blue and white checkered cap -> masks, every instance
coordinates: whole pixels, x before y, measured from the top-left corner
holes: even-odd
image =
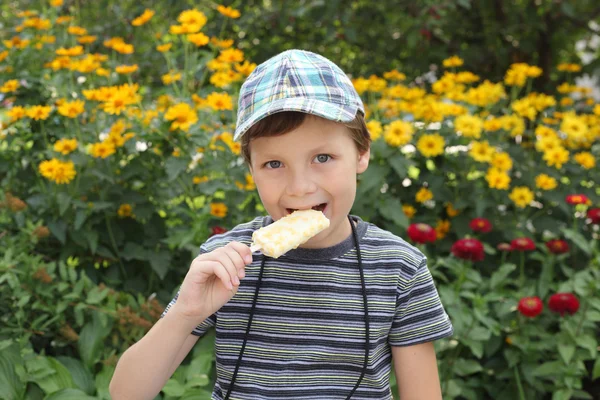
[[[335,64],[323,56],[305,50],[288,50],[273,57],[256,67],[241,87],[238,102],[237,125],[233,140],[238,140],[253,124],[270,115],[285,111],[297,111],[315,115],[337,122],[351,122],[359,109],[364,115],[364,107],[361,99],[347,75]]]

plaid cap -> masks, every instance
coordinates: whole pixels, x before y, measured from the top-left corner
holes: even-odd
[[[256,67],[241,87],[239,95],[237,119],[237,125],[233,139],[237,140],[254,124],[267,116],[284,111],[297,111],[315,115],[337,122],[351,122],[359,109],[364,115],[364,107],[361,99],[347,75],[335,64],[323,56],[307,51],[294,49],[280,53]]]

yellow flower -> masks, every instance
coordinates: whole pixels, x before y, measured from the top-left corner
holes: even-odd
[[[62,6],[64,1],[62,0],[50,0],[50,5],[53,7],[58,7]]]
[[[548,175],[544,174],[539,174],[535,179],[535,183],[537,188],[544,190],[552,190],[556,188],[558,184],[557,183],[556,179]]]
[[[415,197],[416,202],[421,203],[423,203],[432,199],[433,199],[433,194],[429,189],[425,188],[421,188],[417,193]]]
[[[461,66],[465,63],[464,62],[460,57],[456,56],[453,56],[444,60],[443,61],[443,66],[447,68],[453,67],[457,67]]]
[[[438,240],[442,239],[446,236],[450,229],[451,224],[449,220],[440,220],[442,219],[438,220],[437,219],[437,223],[435,227],[436,235],[436,236]]]
[[[402,81],[406,79],[406,75],[405,74],[398,71],[399,70],[394,69],[383,74],[384,78],[388,80],[393,80]]]
[[[412,219],[416,213],[416,209],[412,205],[404,204],[402,205],[402,209],[404,213],[407,217],[408,219]]]
[[[487,131],[494,132],[502,128],[503,126],[502,120],[499,118],[491,117],[493,118],[488,119],[483,122],[483,128]]]
[[[488,183],[488,186],[493,189],[504,190],[508,190],[511,180],[510,176],[505,172],[496,168],[491,167],[493,168],[489,168],[485,178]]]
[[[67,28],[67,32],[70,34],[78,36],[82,36],[87,34],[87,30],[85,28],[77,26],[71,26]]]
[[[41,174],[46,178],[53,181],[58,184],[67,184],[73,180],[76,175],[73,162],[70,161],[66,162],[61,161],[57,159],[52,159],[50,160],[42,161],[38,168]]]
[[[78,145],[78,143],[76,139],[62,139],[55,142],[54,146],[54,150],[64,155],[66,155],[70,153],[76,149]]]
[[[573,72],[580,72],[581,70],[581,66],[577,64],[562,63],[557,66],[558,71]]]
[[[249,76],[254,70],[257,66],[257,64],[255,63],[251,63],[247,60],[242,63],[236,63],[234,67],[236,71],[240,73],[245,76]]]
[[[228,48],[232,46],[234,42],[232,39],[227,39],[221,40],[215,37],[214,37],[212,38],[211,39],[211,43],[212,43],[217,47],[224,49]]]
[[[172,45],[172,43],[165,43],[167,44],[159,45],[156,47],[157,51],[161,52],[165,52],[171,49]]]
[[[407,122],[400,120],[396,120],[385,126],[384,131],[384,139],[388,145],[395,147],[401,146],[406,144],[410,142],[412,138],[414,131],[413,125]]]
[[[421,136],[417,142],[417,148],[422,155],[426,157],[434,157],[440,155],[444,153],[444,146],[445,144],[444,139],[441,135],[437,134],[426,134]]]
[[[511,158],[509,154],[505,152],[500,152],[493,155],[492,162],[491,161],[492,166],[502,171],[508,171],[512,169],[513,163]]]
[[[210,206],[210,214],[216,217],[221,218],[225,217],[227,215],[228,207],[223,203],[211,203]]]
[[[26,111],[27,116],[35,120],[45,120],[48,118],[52,108],[49,106],[44,106],[36,105],[27,108]]]
[[[242,51],[238,49],[224,49],[226,50],[222,50],[217,58],[218,61],[231,63],[244,61],[244,55]]]
[[[56,50],[55,52],[58,56],[62,56],[71,57],[82,55],[84,51],[83,47],[78,45],[70,48],[64,48],[62,47]]]
[[[230,7],[227,7],[220,5],[217,7],[217,11],[223,15],[230,18],[235,19],[239,18],[241,15],[239,11]]]
[[[174,82],[176,81],[180,81],[181,79],[181,73],[173,71],[171,71],[167,74],[163,74],[161,78],[163,82],[165,85],[169,85]]]
[[[564,107],[573,105],[574,104],[574,100],[572,98],[568,97],[565,97],[560,100],[560,105]]]
[[[382,136],[383,129],[381,124],[382,123],[376,120],[370,120],[366,125],[371,137],[372,141],[374,141],[378,139],[378,138]]]
[[[446,206],[446,212],[448,216],[448,217],[452,218],[460,214],[460,211],[454,208],[452,204],[453,203],[447,203]]]
[[[0,92],[7,93],[16,91],[20,85],[18,81],[19,80],[14,79],[13,80],[9,80],[5,82],[1,87],[0,85]]]
[[[566,163],[569,159],[569,151],[564,148],[560,146],[546,151],[545,150],[543,158],[546,162],[548,166],[553,166],[559,170],[565,162]]]
[[[206,176],[194,176],[192,180],[194,184],[200,184],[208,181],[210,179]]]
[[[64,102],[58,107],[58,111],[60,114],[69,118],[74,118],[84,112],[85,101],[81,100],[76,100],[69,102]]]
[[[121,218],[132,217],[132,207],[130,204],[124,203],[126,204],[121,204],[117,212],[119,217]]]
[[[583,140],[588,132],[588,127],[585,121],[580,117],[572,113],[566,113],[564,117],[560,126],[560,130],[566,134],[569,138],[576,142],[579,142]]]
[[[205,45],[209,43],[210,39],[210,38],[203,33],[199,32],[200,33],[190,34],[187,35],[187,39],[192,43],[198,47],[204,46]]]
[[[214,92],[207,96],[206,100],[206,104],[216,111],[229,110],[233,110],[233,104],[231,96],[225,92],[220,93]]]
[[[10,109],[9,108],[8,114],[11,118],[11,122],[17,121],[18,120],[26,116],[26,110],[24,107],[20,106],[15,106]]]
[[[101,158],[105,159],[116,152],[115,146],[111,142],[104,142],[94,143],[91,147],[91,152],[90,150],[91,155],[95,158]]]
[[[115,71],[120,74],[130,74],[138,70],[138,65],[136,64],[132,64],[134,65],[122,65],[115,67]]]
[[[177,34],[178,33],[195,33],[201,30],[207,22],[207,18],[204,13],[198,10],[194,9],[189,9],[191,10],[186,10],[180,13],[177,19],[177,21],[182,25],[178,28],[182,28],[180,32],[178,31],[181,29],[175,29],[175,33],[171,30],[171,33]]]
[[[136,26],[140,26],[145,24],[146,23],[154,16],[155,12],[149,9],[145,9],[143,13],[132,21],[130,25]]]
[[[465,137],[479,139],[483,126],[483,122],[481,118],[475,116],[469,115],[461,115],[455,119],[455,130]]]
[[[172,131],[178,129],[180,129],[186,132],[189,131],[189,128],[198,121],[198,117],[195,111],[191,106],[186,103],[179,103],[175,105],[168,108],[165,114],[164,118],[167,120],[172,121],[170,129]]]
[[[0,62],[4,61],[8,56],[9,52],[7,50],[3,50],[5,51],[0,52]]]
[[[59,24],[64,24],[69,22],[74,18],[71,16],[60,16],[56,19],[56,23]],[[59,1],[61,0],[57,0]]]
[[[595,159],[592,153],[588,152],[581,152],[574,155],[574,160],[584,168],[586,169],[590,169],[594,168],[596,164]]]
[[[469,154],[472,158],[479,162],[491,162],[492,158],[495,153],[495,149],[489,145],[488,141],[479,142],[473,141],[471,145],[471,150],[470,148]]]
[[[245,175],[246,183],[246,184],[244,187],[245,190],[250,191],[257,189],[253,178],[251,174],[247,173]]]
[[[531,203],[534,199],[534,193],[527,187],[524,186],[514,187],[508,197],[514,202],[517,207],[524,208]]]
[[[78,38],[77,37],[77,42],[81,44],[89,44],[95,42],[97,38],[97,36],[87,35],[86,36],[82,36]]]
[[[600,104],[596,104],[594,107],[593,111],[595,115],[600,116]]]

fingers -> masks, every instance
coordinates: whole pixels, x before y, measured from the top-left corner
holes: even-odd
[[[226,246],[224,247],[229,247],[233,249],[241,256],[244,261],[246,265],[251,263],[252,261],[252,253],[249,246],[246,245],[242,243],[234,241],[232,241]]]
[[[208,260],[204,262],[211,268],[213,274],[217,276],[222,282],[225,287],[230,290],[233,290],[233,284],[231,280],[231,276],[227,270],[222,264],[222,263],[216,260]]]

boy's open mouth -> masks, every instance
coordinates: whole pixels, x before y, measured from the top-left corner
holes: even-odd
[[[311,207],[311,209],[323,212],[327,205],[327,203],[322,203]],[[286,208],[288,214],[290,214],[295,211],[300,210],[298,209]],[[306,210],[310,208],[302,208],[302,210]]]

